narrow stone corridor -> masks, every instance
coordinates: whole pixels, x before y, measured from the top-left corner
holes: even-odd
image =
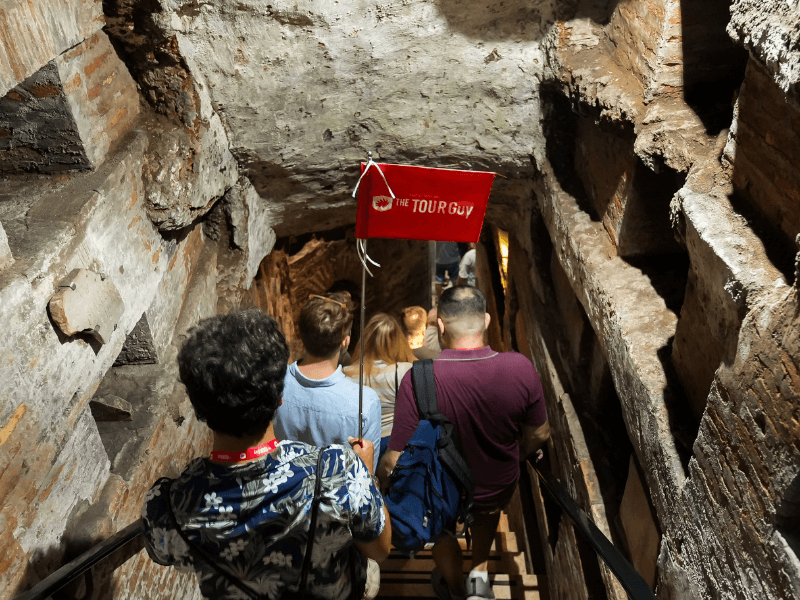
[[[0,452],[0,600],[11,600],[81,552],[138,519],[145,493],[159,476],[174,476],[210,448],[209,429],[196,419],[177,375],[176,353],[189,328],[209,315],[255,305],[279,321],[295,358],[304,352],[295,325],[303,299],[343,281],[359,284],[362,270],[355,247],[356,201],[350,196],[368,151],[383,163],[496,172],[478,251],[478,281],[493,316],[487,342],[494,350],[519,352],[531,359],[542,379],[552,433],[546,456],[554,476],[645,579],[659,599],[800,599],[800,318],[797,277],[800,267],[800,16],[796,3],[777,0],[390,0],[380,3],[336,0],[10,0],[0,11]],[[619,582],[532,478],[528,485],[533,503],[519,506],[526,527],[512,529],[549,599],[627,598]],[[367,284],[366,307],[399,316],[404,306],[431,306],[431,255],[427,241],[373,239],[369,251],[381,266]],[[194,577],[157,566],[141,551],[122,564],[96,570],[88,599],[200,598]],[[86,281],[76,314],[59,308],[78,281]]]

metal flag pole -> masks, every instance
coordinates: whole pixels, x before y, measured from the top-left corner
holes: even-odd
[[[364,343],[365,317],[366,311],[365,307],[366,291],[366,279],[367,269],[366,264],[362,259],[361,303],[360,310],[360,326],[359,355],[360,359],[359,372],[359,436],[358,434],[359,444],[363,442],[362,436],[363,432],[363,407],[364,363]],[[363,240],[363,250],[366,255],[366,240]]]
[[[363,397],[364,375],[364,338],[366,307],[366,276],[368,272],[372,278],[372,274],[367,265],[367,261],[378,267],[381,266],[367,255],[367,239],[357,239],[356,242],[358,255],[362,265],[361,305],[360,316],[360,329],[359,352],[360,356],[359,373],[359,426],[358,439],[360,444],[363,439]],[[381,175],[390,195],[394,200],[395,196],[378,164],[373,162],[371,150],[368,154],[368,161],[352,192],[352,197],[356,198],[360,183],[371,167],[375,167]]]
[[[365,303],[366,289],[366,276],[368,272],[371,277],[373,276],[367,265],[367,261],[380,268],[380,265],[369,257],[367,253],[367,239],[356,239],[358,255],[362,265],[361,305],[360,318],[360,335],[359,346],[360,350],[359,379],[359,442],[363,441],[363,397],[364,375],[364,338],[366,307]]]

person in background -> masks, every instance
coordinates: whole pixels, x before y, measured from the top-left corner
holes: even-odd
[[[363,377],[364,385],[373,389],[380,399],[381,409],[381,425],[380,456],[386,451],[393,424],[395,400],[399,384],[416,359],[398,322],[392,317],[384,313],[377,313],[367,323],[364,333],[364,373]],[[343,370],[349,379],[358,384],[360,369],[360,346],[356,348],[352,364]]]
[[[445,291],[439,301],[437,323],[443,351],[433,364],[438,410],[450,420],[475,480],[471,570],[465,582],[460,545],[456,537],[444,536],[431,549],[436,568],[432,573],[432,586],[439,600],[491,600],[495,598],[489,580],[488,568],[490,551],[496,532],[501,512],[512,498],[520,475],[520,460],[537,452],[550,437],[541,380],[530,360],[516,352],[496,352],[482,342],[490,320],[484,295],[475,287],[455,286]],[[419,424],[420,416],[414,395],[411,376],[406,376],[401,383],[396,401],[395,420],[388,449],[379,466],[378,475],[382,482],[393,469],[406,444]]]
[[[402,314],[402,321],[403,327],[408,343],[412,350],[421,346],[423,342],[427,316],[427,311],[421,306],[411,306],[403,309]]]
[[[142,511],[144,544],[151,559],[160,564],[195,571],[202,596],[207,599],[266,597],[276,600],[298,594],[308,540],[313,537],[305,597],[311,599],[339,600],[352,597],[375,598],[379,585],[379,568],[367,558],[380,561],[389,555],[392,528],[383,500],[372,478],[373,450],[369,442],[335,445],[322,450],[297,441],[276,438],[272,420],[281,400],[288,353],[286,342],[275,321],[256,308],[207,318],[191,329],[178,354],[179,374],[198,419],[208,424],[214,436],[211,458],[196,458],[177,479],[160,478],[146,495]],[[310,509],[318,476],[322,487],[315,530],[311,530]]]
[[[444,287],[445,275],[449,276],[450,284],[454,285],[457,280],[460,261],[461,257],[458,250],[458,244],[455,242],[440,242],[436,241],[436,248],[435,285],[437,299],[440,296]]]
[[[298,328],[306,353],[301,359],[289,365],[286,373],[282,407],[278,409],[275,419],[275,430],[280,438],[293,439],[317,446],[346,443],[349,436],[359,436],[359,387],[345,376],[339,363],[341,353],[346,350],[350,341],[350,329],[353,320],[352,305],[349,292],[338,292],[324,296],[312,294],[301,311]],[[381,406],[377,394],[366,386],[363,391],[363,412],[361,418],[364,439],[371,441],[375,448],[379,448],[381,433]],[[378,458],[377,452],[373,458],[376,466]]]
[[[351,280],[345,279],[340,279],[333,282],[323,296],[329,296],[334,293],[343,292],[349,292],[351,299],[352,312],[359,310],[361,299],[361,291],[360,286]],[[343,367],[349,365],[355,348],[360,338],[360,323],[358,319],[354,319],[351,327],[349,347],[341,354],[339,362]]]
[[[477,244],[473,243],[469,243],[469,250],[464,255],[461,260],[459,268],[459,276],[457,285],[464,285],[475,286],[476,260],[476,248]]]
[[[442,351],[439,339],[439,333],[437,325],[437,309],[433,308],[428,312],[427,319],[427,326],[424,333],[423,344],[421,348],[414,351],[415,356],[420,359],[435,359]]]

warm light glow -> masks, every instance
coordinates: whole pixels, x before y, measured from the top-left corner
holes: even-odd
[[[501,257],[500,266],[502,284],[505,291],[507,286],[508,262],[508,241],[509,243],[508,233],[500,229],[497,229],[498,243]]]
[[[423,346],[425,330],[423,329],[420,331],[415,333],[413,332],[408,335],[408,342],[411,349],[415,349],[420,348]]]

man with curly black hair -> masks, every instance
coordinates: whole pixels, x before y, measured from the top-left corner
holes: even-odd
[[[196,571],[203,596],[209,599],[232,597],[277,599],[301,596],[320,599],[373,598],[378,586],[367,578],[367,558],[381,561],[389,554],[391,533],[387,512],[373,479],[373,445],[366,441],[320,449],[300,442],[276,439],[272,421],[282,398],[288,355],[285,339],[274,320],[256,308],[205,319],[191,330],[178,355],[180,376],[199,420],[206,422],[213,432],[213,450],[210,458],[196,458],[177,479],[160,478],[147,495],[143,509],[146,549],[156,563]],[[315,493],[318,477],[321,489]]]

